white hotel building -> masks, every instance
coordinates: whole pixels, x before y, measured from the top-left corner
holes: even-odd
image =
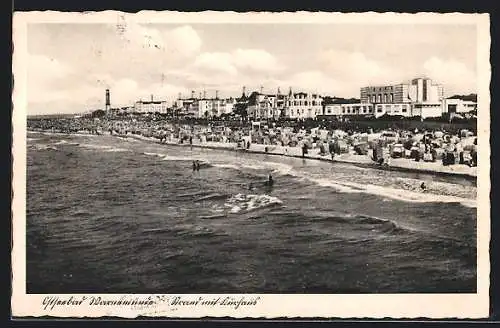
[[[284,103],[285,109],[285,116],[292,119],[300,119],[315,118],[323,113],[323,99],[320,95],[302,92],[294,93],[290,90],[289,94]]]
[[[133,109],[135,113],[157,113],[166,114],[168,108],[167,101],[163,100],[159,100],[157,101],[153,99],[152,95],[150,101],[144,101],[140,100],[135,102],[134,107]]]
[[[423,118],[432,117],[440,117],[443,112],[444,91],[443,86],[433,83],[432,80],[425,78],[417,78],[408,83],[385,86],[371,86],[362,88],[360,93],[361,103],[372,103],[375,107],[375,116],[378,117],[385,114],[390,115],[399,115],[407,117],[418,116]]]
[[[403,83],[394,85],[380,86],[371,86],[360,88],[360,103],[354,104],[333,104],[325,105],[324,115],[333,115],[337,116],[352,115],[371,115],[378,117],[385,115],[411,117],[416,116],[424,118],[433,117],[439,117],[446,111],[443,86],[433,83],[430,79],[424,78],[417,78],[408,83]]]
[[[187,115],[198,118],[205,118],[218,117],[224,114],[229,114],[233,112],[236,103],[236,99],[232,98],[222,99],[220,97],[219,99],[217,93],[215,98],[206,98],[205,95],[202,97],[196,98],[193,90],[191,98],[183,98],[179,97],[174,104],[174,109],[176,109],[182,114]]]

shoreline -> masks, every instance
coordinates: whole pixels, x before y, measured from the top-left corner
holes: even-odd
[[[237,147],[236,143],[209,142],[201,143],[193,141],[192,145],[183,143],[179,143],[179,140],[173,139],[162,142],[158,139],[154,137],[146,137],[141,135],[131,134],[124,135],[104,133],[102,135],[114,136],[124,138],[131,138],[143,141],[155,143],[161,145],[165,145],[183,147],[204,148],[208,149],[221,150],[278,156],[299,158],[329,162],[333,164],[336,163],[348,164],[359,167],[390,171],[417,173],[421,173],[439,176],[452,176],[464,178],[471,181],[477,181],[477,167],[470,167],[458,164],[448,166],[444,166],[439,162],[418,162],[408,159],[391,159],[389,166],[381,166],[373,162],[371,158],[367,155],[342,154],[337,156],[332,160],[330,155],[320,155],[318,149],[309,149],[308,153],[303,158],[300,147],[288,147],[269,145],[255,144],[251,144],[249,149]],[[94,135],[96,134],[78,132],[76,133],[61,133],[49,131],[37,130],[28,130],[27,133],[45,133],[65,135]],[[268,148],[267,153],[264,148]]]

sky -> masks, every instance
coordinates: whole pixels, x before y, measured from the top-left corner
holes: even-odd
[[[191,89],[198,95],[205,90],[207,97],[213,97],[217,89],[220,97],[240,96],[244,85],[249,92],[263,88],[264,93],[287,92],[290,87],[295,91],[316,92],[325,95],[341,97],[359,97],[360,87],[371,85],[382,85],[406,82],[413,78],[425,76],[443,85],[447,95],[476,93],[476,25],[429,25],[309,24],[148,24],[117,24],[98,24],[56,23],[30,24],[28,28],[28,59],[27,80],[28,114],[78,113],[104,107],[105,88],[110,88],[112,107],[132,105],[136,100],[153,98],[172,102],[180,92],[183,97],[191,96]]]

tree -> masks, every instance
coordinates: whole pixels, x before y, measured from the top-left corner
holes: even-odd
[[[246,119],[248,115],[247,108],[247,104],[245,103],[238,103],[235,105],[234,114],[239,115],[243,118]]]
[[[99,109],[94,111],[93,111],[91,115],[93,119],[94,118],[99,118],[104,117],[106,113],[105,112],[104,110]]]

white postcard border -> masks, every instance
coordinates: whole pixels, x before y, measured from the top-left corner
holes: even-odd
[[[252,13],[216,12],[191,13],[143,11],[136,14],[108,11],[96,13],[63,13],[46,11],[38,12],[14,13],[13,28],[14,55],[13,60],[14,83],[13,98],[13,199],[12,300],[12,316],[95,317],[108,316],[130,318],[141,316],[156,316],[180,318],[222,317],[245,318],[309,317],[337,318],[484,318],[489,316],[489,305],[490,175],[489,115],[490,101],[489,84],[491,75],[489,58],[490,50],[489,14],[441,14],[429,13],[409,14],[387,13],[355,13],[351,14],[331,13]],[[372,294],[368,295],[312,294],[305,295],[297,294],[229,294],[138,295],[105,294],[101,295],[58,295],[26,294],[26,240],[25,235],[26,207],[26,85],[27,25],[31,23],[105,23],[116,22],[119,17],[138,23],[209,23],[336,24],[356,23],[391,24],[473,24],[477,25],[478,109],[478,149],[479,159],[477,188],[478,192],[477,243],[477,294]],[[222,298],[231,297],[238,301],[240,305],[220,305]],[[199,302],[191,305],[173,304],[177,296],[182,301]],[[218,303],[213,305],[209,302],[218,299]]]

